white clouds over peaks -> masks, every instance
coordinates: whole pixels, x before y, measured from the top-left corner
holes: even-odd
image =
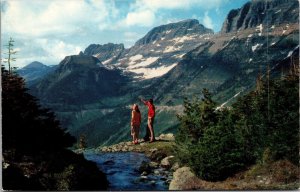
[[[119,26],[128,27],[136,25],[139,26],[151,26],[155,23],[157,23],[157,12],[160,10],[171,10],[190,9],[196,7],[200,7],[204,9],[217,9],[221,4],[229,0],[172,0],[136,0],[130,7],[130,11],[127,13],[126,18],[119,22]],[[212,23],[208,15],[205,15],[205,21],[211,26]]]
[[[113,16],[118,13],[115,10],[113,3],[109,4],[101,0],[84,1],[84,0],[20,0],[11,0],[6,2],[7,4],[7,9],[2,13],[5,29],[2,31],[9,33],[14,33],[32,36],[42,36],[59,32],[60,34],[73,32],[82,27],[86,27],[91,25],[98,24],[105,21],[108,15]]]
[[[125,20],[125,24],[128,26],[136,25],[143,26],[152,26],[154,23],[155,19],[155,15],[153,11],[149,10],[137,10],[139,11],[129,12],[127,15]]]
[[[213,29],[214,27],[214,25],[212,19],[209,17],[208,12],[205,12],[205,13],[204,17],[202,21],[204,26],[208,28]]]

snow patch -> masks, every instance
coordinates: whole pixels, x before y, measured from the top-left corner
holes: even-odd
[[[253,59],[251,57],[248,62],[250,62],[248,63],[252,62]]]
[[[173,64],[169,66],[163,66],[155,68],[142,68],[130,70],[132,72],[139,74],[143,74],[143,79],[150,79],[152,78],[161,76],[167,73],[168,72],[178,64],[176,63]]]
[[[138,63],[139,64],[131,65],[127,68],[129,69],[134,69],[142,67],[145,67],[155,62],[160,57],[151,57],[147,58],[147,59],[143,61]]]
[[[182,43],[186,41],[192,40],[198,35],[185,35],[187,36],[177,37],[172,40],[175,41],[177,43]]]
[[[275,25],[273,25],[272,24],[271,29],[274,29],[275,27]]]
[[[173,30],[168,30],[164,33],[168,34]]]
[[[249,33],[248,38],[251,38],[253,35],[254,34],[250,34]]]
[[[259,47],[263,45],[261,44],[257,44],[253,46],[252,47],[252,52],[253,52]]]
[[[133,56],[129,58],[130,62],[128,63],[131,65],[135,64],[137,60],[139,60],[143,58],[143,55],[139,54],[134,56]]]
[[[178,54],[173,56],[173,57],[178,58],[182,58],[185,54],[186,53],[182,54]]]
[[[279,10],[274,13],[276,14],[281,12],[281,9],[279,9]]]
[[[111,59],[108,59],[102,62],[104,65],[105,65],[111,62],[113,58],[109,58]]]
[[[256,27],[256,31],[259,31],[258,35],[261,36],[262,34],[263,29],[263,25],[261,24]]]

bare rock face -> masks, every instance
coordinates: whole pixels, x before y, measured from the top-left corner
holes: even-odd
[[[276,25],[284,23],[297,23],[299,19],[299,0],[253,0],[245,4],[242,8],[233,10],[230,11],[223,25],[221,32],[224,33],[233,32],[246,29],[255,27],[261,24],[264,25]]]
[[[213,30],[205,28],[202,24],[199,24],[199,21],[195,19],[189,19],[176,23],[172,23],[160,26],[154,28],[146,34],[147,35],[135,43],[136,46],[147,44],[161,39],[162,38],[168,39],[172,39],[176,37],[183,36],[189,34],[202,34],[213,33]]]
[[[117,44],[110,43],[102,45],[96,44],[92,44],[87,47],[84,52],[85,55],[93,56],[98,58],[99,60],[105,64],[108,62],[112,62],[112,60],[114,60],[118,59],[121,54],[125,49],[123,44]]]

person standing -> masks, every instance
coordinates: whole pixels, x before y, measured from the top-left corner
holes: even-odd
[[[144,138],[145,141],[149,141],[150,139],[150,143],[151,142],[155,141],[154,129],[153,124],[154,124],[155,112],[155,107],[153,103],[153,99],[148,99],[150,100],[146,101],[142,99],[141,100],[148,108],[148,121],[147,125],[146,134]]]
[[[140,111],[138,107],[138,105],[134,104],[132,108],[131,125],[131,129],[132,141],[133,139],[132,143],[134,144],[138,144],[139,132],[141,121],[141,115]]]

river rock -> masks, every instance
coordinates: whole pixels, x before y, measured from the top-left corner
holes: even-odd
[[[171,167],[174,163],[174,156],[170,156],[163,158],[161,161],[160,166],[169,169],[167,168],[171,168]]]
[[[150,167],[153,168],[157,168],[159,165],[157,162],[151,161],[149,164]]]
[[[170,170],[174,172],[180,167],[179,163],[177,162],[175,162],[172,166]]]
[[[184,167],[177,169],[173,174],[173,178],[169,186],[169,190],[186,190],[199,188],[196,185],[198,178],[192,173],[190,168],[188,167]]]
[[[159,175],[161,173],[157,170],[154,170],[154,174]]]
[[[144,171],[143,171],[141,175],[141,176],[145,176],[149,174],[148,172]]]
[[[158,149],[156,148],[151,148],[149,151],[152,153],[156,152]]]
[[[146,172],[150,173],[151,171],[151,167],[148,165],[150,164],[145,161],[143,161],[140,166],[139,168],[139,172],[142,172],[140,173],[145,172]]]
[[[148,178],[147,176],[141,176],[139,179],[139,181],[144,182],[149,179]]]

